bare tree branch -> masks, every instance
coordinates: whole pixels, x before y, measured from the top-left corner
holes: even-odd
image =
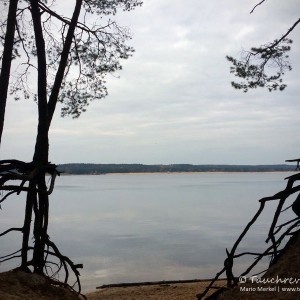
[[[257,7],[266,1],[267,0],[263,0],[256,5],[254,7],[251,11],[250,14],[253,13],[256,8]]]
[[[0,237],[5,235],[10,232],[15,231],[17,231],[22,232],[23,230],[23,228],[11,228],[5,231],[0,234]]]

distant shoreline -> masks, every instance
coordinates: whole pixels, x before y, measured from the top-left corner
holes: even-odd
[[[92,176],[102,176],[107,175],[105,176],[114,175],[125,175],[123,176],[130,175],[157,175],[162,174],[166,175],[191,174],[223,174],[244,173],[262,173],[260,174],[267,173],[287,173],[294,172],[294,170],[291,171],[287,170],[288,171],[244,171],[236,172],[234,171],[230,172],[222,171],[208,172],[210,171],[204,172],[136,172],[116,173],[118,172],[110,173],[88,173],[90,174],[68,173],[63,172],[59,175],[62,176],[75,176],[79,175]]]
[[[62,164],[58,165],[58,171],[66,175],[93,175],[116,174],[148,174],[163,173],[167,174],[190,173],[230,173],[237,172],[241,173],[260,172],[260,173],[267,172],[291,172],[295,171],[296,166],[287,164],[275,165],[200,165],[182,164],[160,165],[129,164],[95,164],[73,163],[68,164]]]

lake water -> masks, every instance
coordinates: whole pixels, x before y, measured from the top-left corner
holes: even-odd
[[[293,173],[276,173],[211,173],[143,174],[119,174],[87,176],[62,176],[58,178],[55,191],[51,197],[49,230],[51,239],[59,246],[60,250],[75,262],[85,264],[81,274],[83,290],[91,290],[100,285],[107,283],[205,278],[212,278],[222,267],[226,255],[225,248],[230,249],[238,236],[259,207],[258,199],[272,195],[285,187],[284,178]],[[264,249],[267,232],[276,203],[269,203],[265,211],[240,247],[239,252],[245,250],[258,251]],[[0,225],[1,232],[8,227],[22,225],[25,198],[8,199],[2,206]],[[0,245],[0,254],[4,255],[20,248],[20,234],[12,233],[7,237],[3,238]],[[235,271],[242,271],[252,258],[248,258],[236,263]],[[0,272],[10,265],[1,264]]]

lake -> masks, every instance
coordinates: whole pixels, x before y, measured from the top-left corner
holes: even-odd
[[[222,267],[226,255],[225,248],[230,249],[240,233],[259,207],[258,199],[272,195],[285,187],[284,178],[292,174],[287,172],[273,172],[271,173],[175,173],[88,175],[61,176],[57,179],[55,192],[51,195],[49,233],[52,240],[57,244],[61,251],[77,263],[84,263],[84,268],[81,272],[83,291],[92,290],[97,286],[108,283],[164,280],[175,280],[213,277]],[[239,248],[239,253],[245,250],[258,251],[264,249],[267,232],[277,202],[267,204],[265,211]],[[1,232],[10,226],[21,226],[23,220],[24,198],[21,197],[7,200],[2,206],[0,224]],[[0,250],[1,255],[20,249],[19,233],[12,233],[7,237],[2,238]],[[237,262],[235,269],[239,273],[253,258],[247,258]],[[0,272],[10,267],[10,263],[0,265]],[[291,214],[287,212],[282,219],[286,218]]]

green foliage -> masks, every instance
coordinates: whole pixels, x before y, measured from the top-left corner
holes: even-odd
[[[109,14],[115,15],[117,11],[118,7],[120,7],[125,11],[129,11],[134,9],[138,6],[141,6],[142,2],[138,0],[101,0],[103,1],[95,0],[85,0],[84,3],[86,11],[92,14],[95,13],[105,15],[111,15]]]
[[[62,105],[61,115],[77,118],[84,112],[91,101],[101,99],[108,94],[105,78],[107,74],[115,72],[122,69],[120,61],[131,57],[134,52],[133,48],[126,43],[131,37],[129,30],[121,26],[109,18],[116,15],[117,11],[131,11],[143,3],[139,0],[84,0],[82,5],[80,21],[77,23],[66,69],[58,98],[58,100]],[[18,67],[12,77],[12,83],[10,87],[10,92],[17,100],[22,98],[29,99],[36,99],[36,88],[32,81],[37,70],[35,41],[30,10],[30,5],[28,1],[19,1],[17,16],[17,29],[14,46],[14,58]],[[51,93],[66,37],[70,23],[71,16],[64,16],[65,12],[60,12],[60,2],[40,0],[38,5],[41,11],[43,33],[46,46],[47,64],[47,85],[48,97]],[[5,32],[6,19],[0,22],[0,35]],[[4,4],[8,1],[0,0]]]
[[[286,71],[292,70],[289,60],[288,52],[291,50],[291,46],[292,40],[285,38],[280,41],[275,40],[274,42],[257,48],[253,47],[250,51],[246,51],[242,52],[241,59],[239,60],[230,56],[226,56],[227,60],[232,63],[230,70],[235,76],[241,78],[242,82],[230,82],[235,89],[240,89],[246,92],[250,89],[261,87],[266,87],[270,92],[277,90],[283,91],[287,85],[283,81],[282,77]]]

